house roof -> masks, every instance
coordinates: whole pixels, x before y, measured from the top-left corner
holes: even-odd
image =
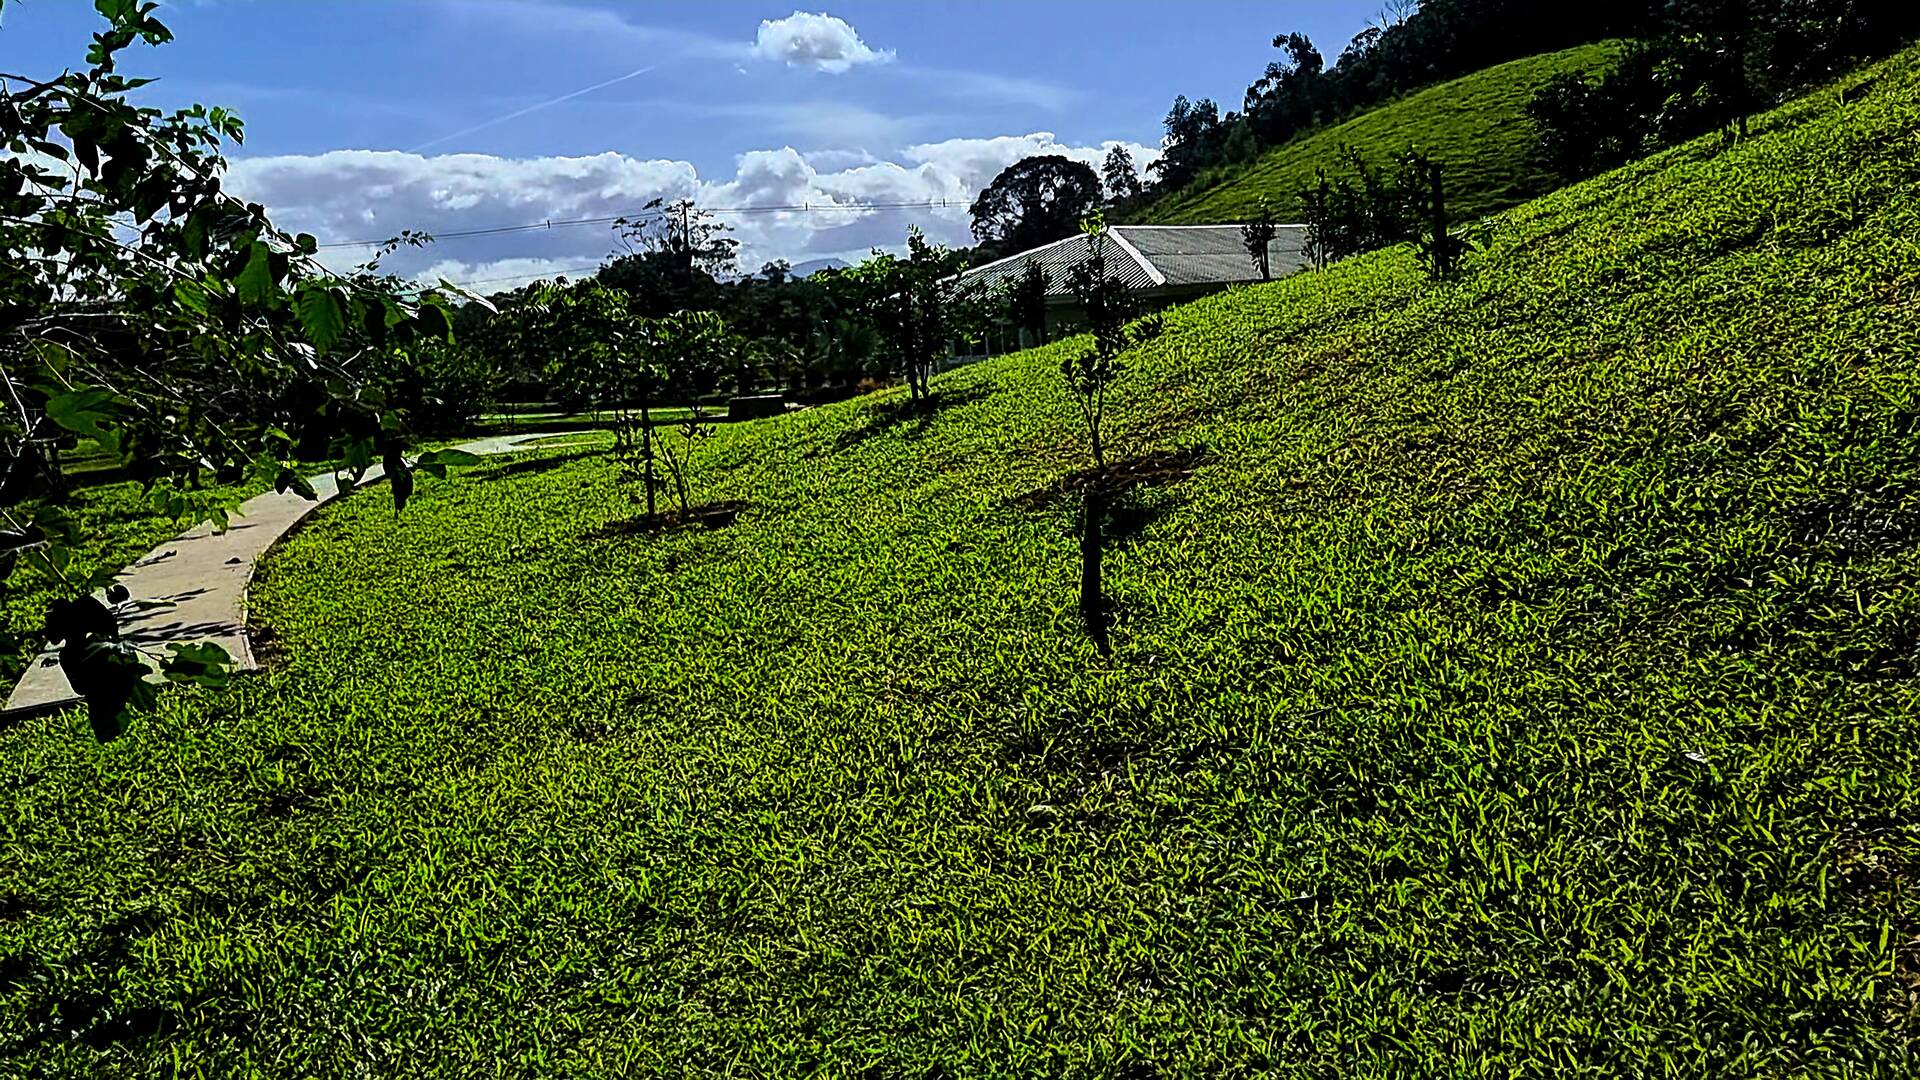
[[[1259,281],[1261,275],[1244,247],[1239,225],[1170,226],[1117,225],[1109,227],[1108,275],[1133,289],[1234,284]],[[1026,272],[1027,264],[1038,262],[1049,274],[1048,298],[1066,298],[1068,270],[1091,257],[1085,238],[1077,235],[966,271],[961,280],[999,288]],[[1281,224],[1268,249],[1272,276],[1282,277],[1308,265],[1303,250],[1305,226]]]

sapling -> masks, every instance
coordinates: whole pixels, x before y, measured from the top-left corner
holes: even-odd
[[[1082,561],[1080,608],[1082,619],[1102,656],[1110,655],[1109,614],[1102,584],[1103,522],[1106,511],[1106,463],[1103,433],[1110,388],[1124,369],[1120,358],[1129,348],[1159,333],[1161,324],[1158,318],[1129,321],[1135,307],[1126,285],[1106,272],[1108,233],[1103,220],[1097,216],[1082,225],[1089,249],[1089,258],[1069,269],[1067,285],[1081,306],[1092,337],[1091,346],[1066,356],[1061,366],[1085,423],[1094,467],[1083,497],[1081,539]]]
[[[1263,281],[1271,281],[1270,245],[1277,235],[1277,227],[1268,201],[1262,198],[1259,202],[1254,218],[1243,225],[1241,231],[1243,244]]]
[[[1453,278],[1467,246],[1465,239],[1453,233],[1446,203],[1443,165],[1418,151],[1409,151],[1403,159],[1403,171],[1409,177],[1407,195],[1415,206],[1420,224],[1415,239],[1419,257],[1432,279],[1439,281]]]

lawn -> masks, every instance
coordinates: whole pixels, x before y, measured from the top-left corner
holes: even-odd
[[[1265,198],[1282,220],[1299,220],[1302,193],[1314,184],[1317,168],[1337,177],[1350,171],[1340,157],[1342,147],[1350,146],[1375,166],[1388,165],[1411,146],[1420,148],[1448,167],[1448,187],[1456,217],[1472,218],[1510,207],[1557,187],[1560,182],[1537,157],[1535,132],[1524,111],[1536,90],[1557,74],[1572,72],[1591,75],[1606,69],[1623,46],[1616,42],[1584,46],[1511,62],[1415,93],[1273,149],[1248,165],[1228,168],[1224,175],[1148,205],[1137,216],[1141,222],[1159,224],[1212,224],[1248,221]]]
[[[939,376],[937,411],[916,418],[890,393],[716,431],[697,456],[700,498],[747,504],[731,526],[651,535],[613,527],[636,511],[611,462],[573,447],[424,484],[404,516],[365,496],[324,509],[268,562],[254,616],[274,630],[275,665],[225,691],[175,690],[121,742],[96,747],[73,712],[0,731],[0,1075],[618,1075],[1860,1074],[1911,1069],[1920,1007],[1920,683],[1920,53],[1906,53],[1856,105],[1825,91],[1758,120],[1746,143],[1694,143],[1506,213],[1458,283],[1429,285],[1403,248],[1169,311],[1165,336],[1131,355],[1110,437],[1123,457],[1189,449],[1190,476],[1139,491],[1107,570],[1120,610],[1112,661],[1100,661],[1075,622],[1073,500],[1048,496],[1086,460],[1053,345]]]

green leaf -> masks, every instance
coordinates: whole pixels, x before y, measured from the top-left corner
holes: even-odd
[[[203,204],[194,209],[188,216],[182,230],[182,244],[188,256],[196,260],[204,258],[207,249],[209,208]]]
[[[444,302],[437,297],[428,297],[420,306],[416,319],[419,332],[425,337],[443,339],[448,342],[453,342],[452,320]]]
[[[322,353],[327,352],[343,336],[345,329],[345,314],[333,290],[316,282],[309,282],[302,286],[295,299],[295,310],[309,341]]]
[[[310,234],[300,232],[295,239],[295,246],[297,251],[304,255],[314,255],[318,249],[318,243],[316,238]]]
[[[234,661],[223,647],[210,642],[185,644],[171,643],[167,647],[173,655],[161,662],[160,669],[165,678],[175,683],[187,683],[213,688],[223,688],[229,683]]]
[[[264,306],[270,303],[276,292],[270,250],[264,241],[254,240],[251,245],[247,263],[235,283],[242,302],[258,306]]]
[[[372,438],[361,438],[351,442],[347,447],[342,459],[342,466],[356,482],[374,462],[374,444]]]
[[[310,501],[316,500],[318,495],[311,482],[299,472],[282,464],[274,481],[275,492],[282,493],[291,490]]]
[[[133,717],[152,708],[158,699],[153,686],[145,681],[149,668],[135,646],[112,636],[114,632],[110,617],[99,625],[70,624],[54,629],[53,616],[50,611],[49,635],[66,641],[59,654],[59,663],[71,686],[87,703],[92,731],[97,741],[106,742],[120,737]],[[80,618],[102,607],[90,597],[66,606],[69,612]]]
[[[479,306],[490,314],[498,314],[498,309],[491,301],[477,293],[442,278],[438,282],[438,288],[448,294],[461,297]]]
[[[95,10],[111,24],[118,26],[133,18],[137,10],[136,0],[95,0]]]
[[[210,297],[204,286],[195,281],[181,281],[176,283],[173,290],[176,301],[183,307],[202,317],[210,315]]]
[[[49,399],[46,406],[47,418],[64,429],[79,435],[104,439],[106,433],[101,425],[113,418],[115,396],[112,391],[100,388],[90,388],[59,395]]]

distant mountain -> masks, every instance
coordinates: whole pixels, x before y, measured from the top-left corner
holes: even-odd
[[[798,278],[805,278],[825,270],[848,268],[849,263],[841,259],[831,257],[812,260],[793,265],[790,270],[792,276]]]

